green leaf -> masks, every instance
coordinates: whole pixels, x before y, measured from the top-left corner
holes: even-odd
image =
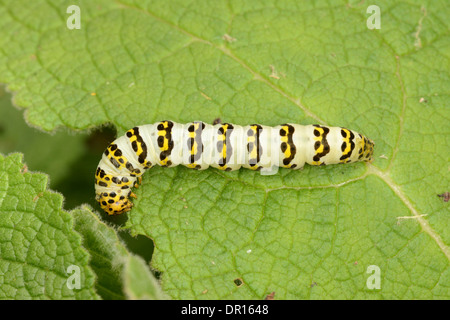
[[[13,154],[7,157],[0,154],[0,299],[96,299],[97,295],[93,289],[94,275],[88,264],[88,254],[81,246],[80,236],[72,230],[72,218],[69,213],[61,209],[63,197],[47,189],[47,176],[42,174],[28,172],[20,154]],[[78,276],[79,287],[71,288],[72,276]],[[70,268],[77,268],[78,272]]]
[[[120,135],[133,126],[168,119],[180,122],[199,120],[211,122],[216,118],[239,124],[258,123],[273,125],[288,122],[304,124],[315,123],[348,127],[366,135],[376,142],[374,163],[307,168],[301,171],[280,170],[274,177],[247,171],[225,173],[212,169],[199,172],[180,167],[171,169],[154,168],[145,174],[127,224],[132,233],[149,236],[155,240],[153,267],[162,272],[162,287],[172,298],[232,298],[261,299],[273,291],[276,299],[323,298],[366,299],[448,299],[450,295],[449,205],[436,195],[449,191],[449,120],[446,104],[450,90],[449,23],[447,18],[450,12],[446,1],[374,1],[381,9],[381,29],[367,29],[367,3],[359,1],[215,1],[119,1],[74,1],[81,8],[81,30],[69,30],[66,26],[67,4],[54,1],[0,1],[0,78],[15,94],[14,102],[25,109],[27,122],[48,131],[64,126],[75,130],[86,129],[109,122],[116,126]],[[380,289],[371,289],[367,283],[373,264],[380,269]],[[130,296],[141,297],[137,289]]]
[[[123,243],[119,239],[115,230],[101,221],[97,215],[93,213],[89,207],[82,207],[72,211],[75,221],[75,230],[83,236],[83,245],[89,252],[92,258],[90,264],[97,276],[96,290],[103,299],[111,299],[115,300],[128,298],[133,299],[167,299],[167,297],[162,293],[158,283],[143,260],[135,255],[129,253]]]
[[[42,132],[34,128],[30,128],[23,120],[22,112],[13,108],[9,97],[0,86],[0,149],[4,154],[20,151],[27,155],[27,165],[34,171],[40,171],[48,173],[51,177],[51,185],[52,189],[66,178],[71,165],[76,161],[78,156],[83,152],[83,142],[85,137],[81,135],[75,135],[64,132],[59,132],[55,135],[51,135]],[[53,156],[55,154],[59,155],[57,157]]]
[[[45,172],[49,177],[49,187],[53,190],[63,193],[65,197],[64,203],[65,209],[73,209],[86,201],[93,206],[97,203],[92,195],[93,189],[84,187],[92,183],[92,169],[98,162],[98,154],[104,150],[115,134],[110,128],[101,128],[90,135],[84,134],[74,134],[63,128],[51,135],[34,128],[29,127],[23,118],[23,111],[13,107],[11,101],[11,95],[5,92],[3,86],[0,85],[0,152],[7,154],[13,152],[25,153],[29,170],[34,171]]]
[[[132,300],[141,299],[149,300],[162,299],[169,299],[161,290],[158,283],[147,267],[143,259],[139,257],[131,254],[128,258],[124,275],[125,289],[128,299],[134,299]]]

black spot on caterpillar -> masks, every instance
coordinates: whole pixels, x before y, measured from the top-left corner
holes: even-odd
[[[211,166],[220,170],[229,171],[236,170],[242,167],[254,170],[268,171],[276,167],[299,169],[306,163],[313,165],[323,165],[363,161],[372,162],[374,142],[358,133],[344,128],[313,125],[284,124],[274,127],[255,124],[244,126],[218,122],[212,125],[197,121],[185,124],[181,124],[171,121],[161,121],[161,122],[134,127],[111,143],[103,154],[95,175],[96,199],[107,213],[111,215],[130,211],[133,204],[128,197],[135,197],[130,188],[137,186],[144,171],[155,165],[171,167],[181,164],[194,169],[203,170]]]

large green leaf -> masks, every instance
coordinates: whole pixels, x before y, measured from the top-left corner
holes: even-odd
[[[122,299],[126,297],[136,299],[167,299],[145,263],[141,258],[129,253],[118,237],[114,229],[99,221],[97,216],[90,211],[89,207],[83,207],[67,212],[61,209],[63,197],[59,194],[46,189],[48,176],[40,173],[30,173],[23,162],[21,154],[15,154],[5,157],[0,155],[0,299],[97,299],[96,290],[104,299]],[[131,283],[130,279],[140,279]],[[70,285],[79,283],[74,287]]]
[[[374,1],[381,8],[381,29],[369,30],[366,25],[368,4],[360,1],[135,1],[73,1],[81,8],[81,30],[70,30],[66,27],[67,3],[55,1],[4,1],[0,3],[0,78],[15,94],[14,102],[25,109],[27,122],[49,132],[62,125],[79,131],[109,122],[117,127],[119,135],[132,126],[168,119],[182,122],[201,120],[209,122],[218,117],[237,124],[260,123],[274,125],[287,121],[301,124],[314,123],[344,126],[365,134],[376,142],[374,163],[331,166],[322,168],[305,167],[302,171],[281,170],[273,177],[247,171],[224,173],[211,169],[201,172],[181,168],[168,169],[154,168],[146,174],[127,224],[133,233],[153,237],[156,248],[152,265],[162,272],[162,287],[173,298],[261,298],[273,291],[276,298],[450,298],[449,205],[438,196],[449,189],[449,131],[447,106],[450,79],[448,6],[446,1]],[[371,265],[380,267],[381,289],[370,289],[367,282]]]
[[[47,178],[44,174],[27,172],[27,168],[22,161],[22,156],[18,154],[13,154],[7,157],[0,154],[0,299],[92,299],[98,297],[93,289],[94,275],[88,263],[89,256],[81,246],[81,237],[72,230],[72,218],[69,213],[61,209],[63,197],[47,189]]]

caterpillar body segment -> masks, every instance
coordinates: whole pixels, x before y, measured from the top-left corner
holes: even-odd
[[[296,170],[302,168],[305,163],[312,165],[323,165],[364,161],[372,161],[374,142],[354,131],[345,128],[314,125],[283,124],[273,127],[256,124],[241,126],[228,123],[216,123],[212,125],[199,121],[183,124],[170,121],[161,122],[134,127],[115,140],[107,147],[97,168],[95,185],[96,199],[104,210],[111,215],[129,211],[133,204],[128,199],[134,196],[131,189],[139,184],[143,173],[155,165],[171,167],[181,164],[191,169],[204,170],[210,166],[225,171],[237,170],[242,167],[252,170],[269,170],[274,167],[282,167]]]

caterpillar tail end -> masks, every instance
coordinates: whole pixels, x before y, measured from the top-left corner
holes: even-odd
[[[367,140],[364,150],[364,161],[371,163],[372,163],[374,159],[373,156],[375,143],[372,140],[368,139]]]

